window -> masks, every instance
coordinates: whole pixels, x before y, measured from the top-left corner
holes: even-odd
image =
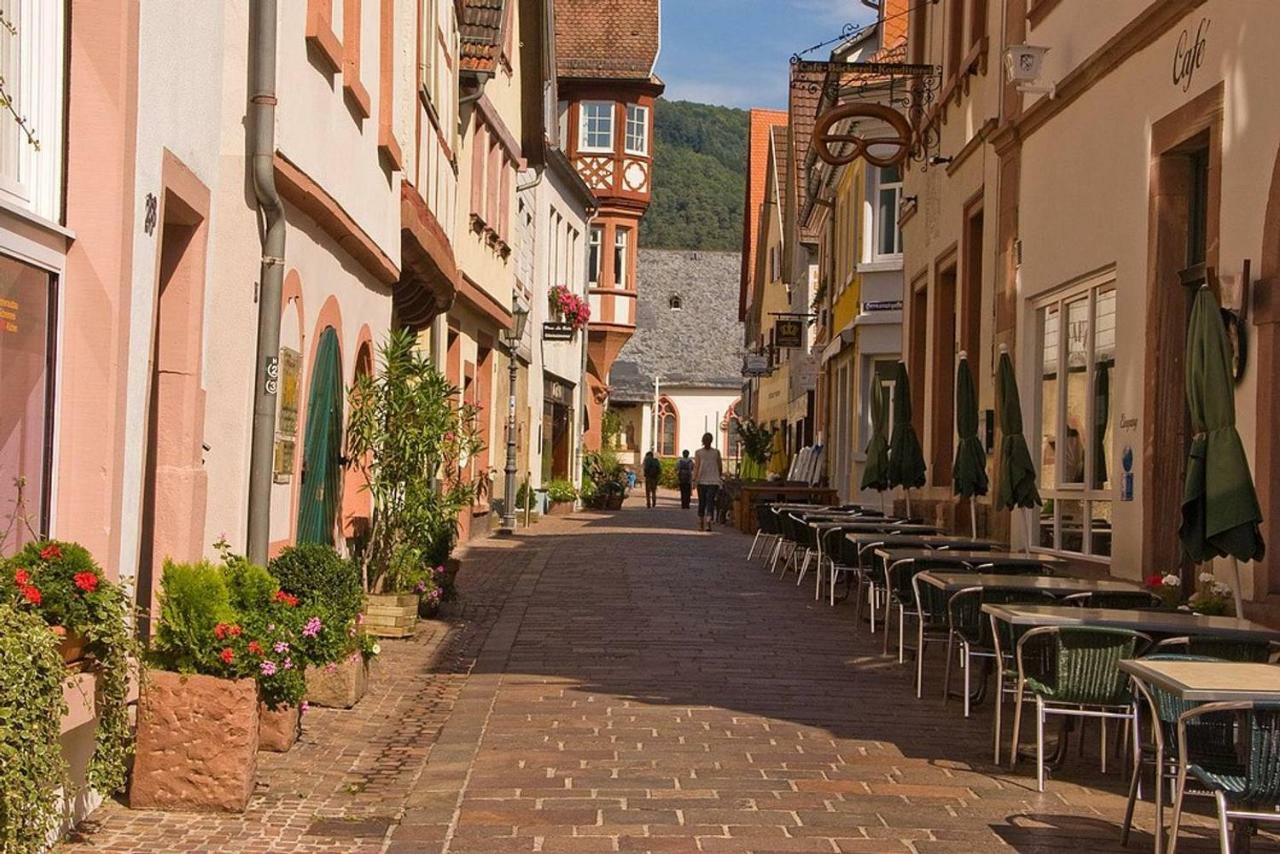
[[[677,293],[670,296],[668,302],[670,310],[677,311],[682,310],[683,305],[681,296]]]
[[[580,136],[579,149],[583,151],[610,152],[614,150],[613,136],[614,104],[610,102],[589,101],[581,103]]]
[[[629,229],[617,228],[615,232],[614,259],[614,288],[619,289],[626,289],[627,283]]]
[[[15,483],[20,477],[25,483],[23,494],[24,512],[38,535],[47,532],[47,482],[49,459],[47,455],[52,405],[52,377],[50,371],[53,341],[51,322],[54,302],[54,280],[51,274],[13,259],[0,256],[0,366],[5,380],[0,385],[0,499],[7,514],[12,510],[16,496]],[[9,539],[0,542],[0,553],[11,553],[30,538],[30,532],[19,522],[8,534]]]
[[[902,243],[898,220],[898,215],[902,193],[902,175],[899,167],[880,168],[877,195],[877,256],[896,256],[902,254]]]
[[[964,3],[960,0],[955,0],[944,7],[944,13],[947,18],[946,72],[948,78],[954,77],[960,70],[961,56],[964,49],[963,45],[964,25]]]
[[[628,154],[648,155],[648,108],[636,105],[627,105],[627,112],[625,150]]]
[[[1115,367],[1116,293],[1113,279],[1074,290],[1039,304],[1036,317],[1039,375],[1038,389],[1040,490],[1045,501],[1041,511],[1038,542],[1040,548],[1109,558],[1112,547],[1111,527],[1114,423],[1110,386]]]
[[[592,287],[598,287],[600,279],[602,239],[603,228],[594,225],[590,230],[588,268],[588,284]]]
[[[669,398],[663,396],[659,402],[657,413],[657,455],[671,457],[678,453],[676,449],[678,417],[675,407]]]

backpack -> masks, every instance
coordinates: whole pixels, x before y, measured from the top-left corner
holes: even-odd
[[[693,468],[693,462],[690,458],[682,458],[677,461],[677,471],[678,477],[681,482],[688,482],[692,480]]]

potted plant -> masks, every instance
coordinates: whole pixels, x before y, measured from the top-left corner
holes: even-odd
[[[295,607],[293,625],[296,647],[304,663],[307,703],[334,708],[352,708],[364,695],[367,688],[369,659],[377,652],[377,645],[360,626],[364,599],[357,565],[326,544],[300,544],[286,548],[269,563],[269,570],[279,585],[278,598]]]
[[[380,351],[379,371],[359,377],[351,389],[347,455],[362,474],[374,508],[368,537],[358,557],[366,604],[366,631],[379,636],[403,637],[412,634],[417,617],[418,595],[414,590],[422,566],[420,548],[444,529],[455,530],[458,513],[474,501],[480,481],[466,476],[473,456],[483,448],[477,427],[477,409],[457,402],[458,392],[418,349],[416,338],[409,330],[392,331]]]
[[[1178,608],[1182,601],[1182,592],[1181,581],[1178,574],[1171,573],[1163,575],[1155,574],[1146,579],[1145,587],[1161,599],[1164,608],[1171,610]]]
[[[588,301],[574,293],[566,285],[556,285],[551,288],[549,294],[549,305],[552,315],[569,324],[574,332],[586,327],[590,319],[590,305]]]
[[[1235,608],[1232,588],[1218,581],[1212,572],[1201,572],[1198,577],[1198,590],[1189,599],[1187,604],[1193,612],[1209,616],[1234,616]]]
[[[774,431],[766,426],[750,420],[741,420],[737,427],[742,456],[740,476],[743,481],[766,480],[766,468],[772,455],[773,447]]]
[[[606,449],[599,452],[588,454],[584,463],[584,503],[596,509],[611,510],[621,509],[627,490],[627,475],[626,470],[612,450]],[[586,489],[588,481],[591,485],[589,504]]]
[[[571,512],[578,497],[578,491],[569,480],[558,479],[547,482],[546,488],[549,504],[548,515],[565,515]]]
[[[75,543],[42,540],[29,543],[0,566],[0,600],[15,610],[38,617],[55,640],[62,662],[77,671],[74,682],[86,694],[85,703],[96,715],[95,746],[85,777],[90,786],[107,796],[124,788],[133,743],[128,708],[130,690],[137,674],[139,650],[129,623],[129,599],[121,586],[108,580],[87,550]]]
[[[62,816],[61,801],[67,778],[67,765],[61,753],[61,724],[68,711],[63,689],[67,673],[58,648],[58,640],[38,614],[0,601],[0,722],[0,834],[0,851],[44,851]]]

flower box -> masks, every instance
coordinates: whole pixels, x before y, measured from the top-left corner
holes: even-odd
[[[573,512],[575,501],[554,501],[549,503],[547,514],[549,516],[564,516]]]
[[[301,726],[301,712],[298,706],[284,706],[272,711],[265,703],[260,705],[259,749],[271,752],[287,752],[299,738]]]
[[[372,595],[367,595],[363,627],[368,634],[378,637],[397,638],[410,637],[415,630],[418,617],[419,594],[414,593]]]
[[[308,702],[313,705],[332,708],[349,709],[356,705],[367,691],[368,667],[362,655],[358,651],[342,661],[321,666],[308,666],[305,676]]]
[[[179,810],[243,812],[254,789],[260,726],[257,682],[252,679],[227,679],[202,675],[186,675],[165,671],[150,671],[139,701],[135,761],[129,797],[130,807]]]

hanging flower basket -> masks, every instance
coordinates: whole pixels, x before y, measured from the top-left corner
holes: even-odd
[[[590,319],[590,306],[587,300],[575,294],[563,285],[557,285],[551,288],[549,296],[551,313],[566,322],[576,331],[586,327]]]

